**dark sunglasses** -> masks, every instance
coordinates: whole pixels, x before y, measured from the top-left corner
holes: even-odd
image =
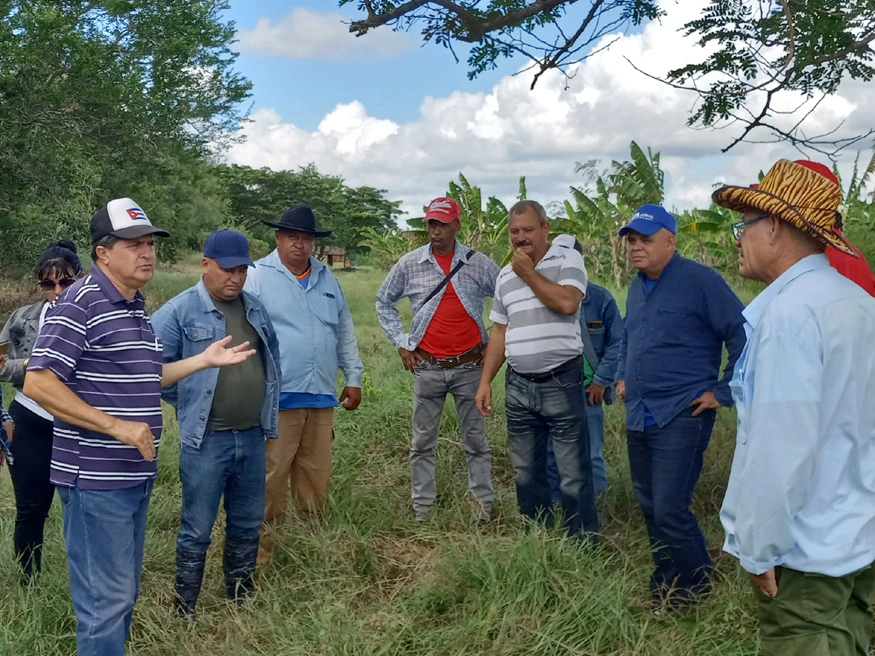
[[[56,281],[46,279],[40,280],[38,283],[41,289],[46,291],[50,291],[54,289],[57,284],[63,289],[66,289],[75,283],[75,279],[70,277],[66,277]]]

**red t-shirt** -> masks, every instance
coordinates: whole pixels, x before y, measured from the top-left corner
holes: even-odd
[[[875,277],[865,258],[862,254],[860,250],[853,246],[852,247],[859,256],[859,258],[855,258],[828,245],[826,251],[830,264],[842,275],[856,283],[875,298]]]
[[[454,289],[452,281],[447,284],[434,316],[433,316],[419,345],[420,348],[438,359],[462,354],[481,343],[481,334],[476,322],[466,311]],[[434,257],[445,274],[449,274],[452,265],[453,253],[443,256],[433,253]]]

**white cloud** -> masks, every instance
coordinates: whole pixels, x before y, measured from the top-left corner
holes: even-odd
[[[299,167],[313,161],[323,172],[343,175],[348,183],[388,189],[390,198],[402,200],[404,209],[415,213],[430,199],[445,192],[448,182],[462,173],[487,194],[512,202],[517,192],[519,176],[526,175],[529,197],[546,202],[568,198],[568,185],[582,185],[582,178],[573,172],[575,162],[598,158],[606,167],[612,159],[627,159],[630,141],[660,152],[666,176],[667,205],[683,208],[708,206],[711,190],[719,182],[749,183],[779,157],[800,158],[800,154],[785,144],[740,144],[726,154],[721,154],[738,130],[694,130],[685,126],[695,97],[644,77],[630,66],[625,56],[656,76],[702,55],[700,48],[677,34],[679,24],[698,15],[700,2],[672,3],[672,22],[652,23],[640,34],[621,37],[611,48],[580,64],[569,81],[557,73],[544,75],[533,92],[529,90],[531,75],[505,77],[488,93],[455,92],[445,98],[424,98],[417,121],[401,124],[369,115],[361,102],[336,105],[313,132],[302,130],[269,109],[256,111],[244,128],[245,142],[234,146],[228,155],[230,162],[278,169]],[[870,121],[864,110],[875,102],[875,88],[865,84],[846,84],[835,97],[827,99],[805,123],[808,134],[823,132],[845,119],[844,133],[851,134],[868,129]],[[786,99],[783,106],[792,107],[792,99]]]
[[[285,17],[275,24],[268,18],[260,18],[252,30],[242,30],[237,32],[238,46],[241,52],[256,54],[273,55],[297,59],[315,59],[348,60],[367,56],[392,57],[412,48],[415,44],[406,34],[385,29],[373,31],[364,38],[356,38],[349,33],[348,20],[338,13],[321,13],[297,6]]]

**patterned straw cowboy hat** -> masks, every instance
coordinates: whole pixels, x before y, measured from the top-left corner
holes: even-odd
[[[834,175],[824,166],[811,162],[802,163],[781,159],[773,165],[757,187],[739,186],[724,186],[714,192],[712,198],[715,203],[732,210],[742,212],[748,209],[755,209],[776,217],[802,230],[821,242],[848,254],[856,256],[855,252],[842,234],[835,229],[838,209],[842,199],[842,191]]]

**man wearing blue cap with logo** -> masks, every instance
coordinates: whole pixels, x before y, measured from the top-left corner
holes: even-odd
[[[199,353],[216,340],[231,334],[233,345],[248,341],[259,355],[225,369],[210,368],[199,372],[162,391],[163,399],[176,407],[180,431],[180,475],[183,491],[182,510],[176,557],[176,607],[182,615],[193,616],[200,591],[211,533],[223,494],[226,517],[224,569],[227,596],[240,602],[251,589],[259,542],[259,529],[264,517],[265,489],[265,438],[277,438],[280,365],[278,342],[266,309],[257,298],[243,291],[249,267],[255,266],[249,256],[249,243],[243,234],[230,230],[218,230],[206,237],[200,282],[169,301],[152,316],[153,325],[163,344],[163,362],[173,362]]]
[[[618,397],[625,398],[628,454],[634,490],[644,515],[656,568],[649,581],[654,612],[687,609],[700,596],[710,590],[711,565],[704,537],[690,506],[718,408],[732,406],[729,382],[745,343],[743,305],[717,271],[676,253],[676,219],[660,205],[643,205],[618,235],[627,239],[629,256],[638,273],[629,288],[616,389]],[[728,362],[720,379],[720,368],[724,343],[728,352]]]

